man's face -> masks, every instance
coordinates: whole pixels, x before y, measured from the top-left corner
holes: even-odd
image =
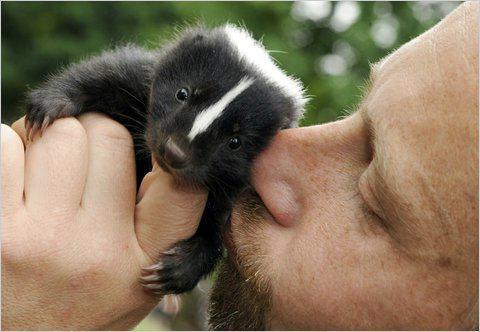
[[[222,265],[211,299],[211,326],[218,329],[421,329],[472,328],[478,318],[478,113],[478,6],[471,3],[463,5],[437,26],[404,46],[372,68],[370,89],[356,112],[344,119],[331,124],[282,131],[254,164],[253,184],[261,200],[255,194],[245,193],[233,212],[231,235],[228,239],[229,257]]]

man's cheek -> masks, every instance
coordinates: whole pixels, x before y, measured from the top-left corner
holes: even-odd
[[[327,222],[323,220],[324,228],[320,227],[295,237],[287,246],[288,256],[284,257],[277,277],[273,285],[272,309],[270,316],[270,329],[354,329],[395,328],[409,312],[408,308],[402,306],[413,296],[415,289],[425,276],[415,283],[413,266],[407,261],[384,239],[363,237],[356,232],[348,231],[333,224],[326,226]],[[339,225],[346,223],[346,219],[338,218],[335,223]],[[316,224],[323,224],[318,219]]]
[[[301,253],[302,249],[298,248],[290,252],[275,283],[273,283],[271,319],[271,329],[278,329],[282,330],[287,329],[305,330],[322,328],[324,321],[327,316],[323,313],[325,309],[332,308],[331,301],[325,298],[329,295],[337,295],[340,290],[335,289],[333,294],[329,288],[332,283],[332,265],[326,260],[322,261],[319,257],[313,257],[307,252]]]
[[[362,307],[369,298],[362,293],[366,290],[357,282],[366,276],[376,258],[373,248],[369,248],[365,238],[351,225],[355,223],[347,213],[338,213],[343,210],[332,206],[331,210],[323,208],[320,219],[318,211],[310,212],[316,219],[303,220],[297,232],[289,237],[289,241],[285,245],[284,256],[278,258],[280,263],[277,267],[278,273],[273,284],[273,297],[271,329],[313,329],[334,327],[345,318],[338,317],[339,312],[347,308],[354,310],[356,306]],[[356,299],[353,305],[352,299]]]
[[[297,234],[291,237],[290,242],[286,244],[285,254],[277,264],[277,274],[272,289],[273,295],[271,329],[309,329],[320,326],[317,320],[322,307],[329,304],[324,300],[319,300],[324,297],[329,284],[332,284],[332,274],[335,270],[337,265],[341,265],[340,258],[331,248],[332,240],[314,233],[312,229],[308,234]]]

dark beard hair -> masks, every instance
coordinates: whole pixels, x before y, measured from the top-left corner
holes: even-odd
[[[236,253],[235,257],[228,255],[221,262],[218,268],[217,277],[212,290],[209,303],[209,326],[211,330],[265,330],[267,326],[267,316],[271,307],[271,291],[269,282],[260,278],[262,271],[259,260],[261,249],[254,245],[251,249]],[[262,215],[266,210],[258,196],[251,191],[245,191],[238,200],[239,214],[242,221],[239,225],[239,232],[244,232],[248,234],[257,234],[263,218]],[[249,242],[255,243],[257,239],[253,235]],[[247,264],[249,266],[256,265],[254,269],[245,268]]]
[[[253,281],[246,281],[244,277],[239,273],[231,259],[227,256],[221,263],[219,267],[217,280],[212,290],[209,307],[209,325],[211,330],[266,330],[266,315],[270,308],[271,299],[270,301],[269,291],[261,292],[257,287]]]

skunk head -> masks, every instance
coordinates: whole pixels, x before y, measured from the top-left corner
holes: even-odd
[[[211,188],[238,186],[248,181],[250,165],[252,161],[279,129],[295,126],[303,111],[305,100],[301,84],[281,71],[275,64],[261,44],[253,39],[246,30],[229,25],[209,30],[198,28],[188,30],[175,42],[164,49],[154,73],[150,98],[147,140],[151,150],[159,165],[179,179],[192,183],[205,185]]]

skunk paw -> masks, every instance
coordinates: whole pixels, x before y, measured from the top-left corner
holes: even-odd
[[[70,100],[62,99],[49,96],[48,91],[40,90],[35,90],[30,94],[27,106],[25,121],[26,135],[28,140],[33,140],[33,139],[37,133],[42,134],[44,130],[58,118],[72,116],[76,115],[76,107]]]
[[[221,255],[222,248],[215,248],[196,235],[189,239],[179,242],[170,249],[161,255],[158,263],[142,269],[145,275],[140,278],[140,282],[145,289],[157,295],[178,294],[192,290],[195,287],[202,277],[210,273]]]

